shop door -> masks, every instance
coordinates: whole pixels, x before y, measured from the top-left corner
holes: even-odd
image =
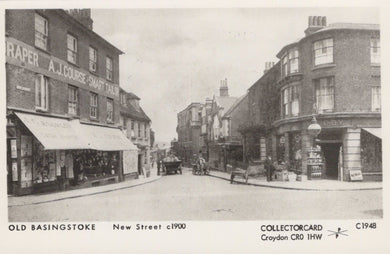
[[[328,144],[326,143],[321,145],[325,161],[325,174],[326,178],[331,179],[338,179],[339,159],[339,153],[341,145],[341,143],[332,143]]]
[[[138,174],[141,175],[142,173],[142,155],[140,154],[138,154]]]

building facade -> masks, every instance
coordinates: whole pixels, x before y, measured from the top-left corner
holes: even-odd
[[[137,146],[139,150],[138,151],[135,165],[129,167],[129,177],[135,173],[137,174],[137,176],[141,175],[150,176],[151,139],[151,120],[145,113],[140,105],[140,98],[134,94],[130,92],[130,93],[120,88],[120,123],[122,127],[126,134],[127,138],[133,142]]]
[[[211,166],[217,169],[222,171],[226,170],[226,165],[230,156],[232,152],[231,148],[238,144],[239,140],[232,140],[237,137],[230,136],[232,133],[230,128],[232,123],[230,115],[225,115],[232,107],[238,101],[238,97],[229,96],[228,86],[226,78],[225,80],[221,80],[219,96],[214,96],[211,103],[211,108],[209,114],[208,130],[210,134],[208,135],[209,139],[207,140],[208,156],[208,160]]]
[[[178,120],[177,130],[178,138],[178,156],[182,161],[188,165],[192,160],[195,154],[196,156],[202,148],[201,125],[202,109],[203,105],[200,103],[191,103],[187,108],[177,114]]]
[[[277,56],[281,61],[269,70],[249,91],[249,103],[261,103],[271,100],[269,105],[279,111],[272,110],[268,113],[262,111],[267,105],[260,106],[257,113],[258,117],[255,122],[261,130],[257,132],[264,141],[260,141],[260,154],[271,154],[274,160],[288,164],[290,168],[312,177],[350,181],[355,175],[362,176],[364,180],[380,180],[382,173],[381,129],[380,72],[380,33],[378,25],[337,23],[326,25],[326,17],[309,17],[309,25],[303,38],[282,48]],[[317,137],[310,136],[308,129],[314,115],[322,130]],[[312,155],[319,151],[318,166],[314,166]],[[249,109],[251,115],[258,108]]]
[[[6,10],[6,91],[7,113],[7,151],[8,192],[18,195],[58,188],[64,189],[87,181],[86,185],[97,185],[122,180],[122,151],[136,149],[125,137],[119,129],[119,56],[122,52],[93,31],[90,10],[30,10]]]

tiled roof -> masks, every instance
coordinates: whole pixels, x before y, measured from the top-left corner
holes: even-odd
[[[223,96],[215,96],[215,100],[218,106],[222,108],[221,115],[223,116],[228,110],[235,102],[238,98],[237,97]]]
[[[140,106],[138,110],[132,105],[129,103],[128,102],[126,106],[122,105],[120,105],[120,113],[127,116],[128,117],[139,120],[144,121],[151,121],[151,120],[146,114]]]
[[[223,116],[224,117],[229,117],[230,115],[237,106],[244,100],[247,95],[248,97],[248,93],[247,93],[243,95],[237,99],[236,100],[233,104],[226,112]]]

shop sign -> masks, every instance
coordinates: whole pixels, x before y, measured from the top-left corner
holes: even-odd
[[[25,91],[30,92],[31,90],[31,88],[27,87],[25,87],[17,85],[16,88],[17,89],[23,91]]]
[[[35,48],[13,38],[7,37],[6,40],[6,52],[7,62],[15,64],[32,70],[41,72],[46,75],[65,80],[67,82],[88,87],[90,89],[106,93],[112,96],[119,97],[119,85],[107,82],[106,80],[93,75],[77,67],[73,66],[58,58],[39,52]]]
[[[349,173],[350,173],[350,177],[351,181],[361,181],[363,180],[363,176],[361,170],[350,170]]]

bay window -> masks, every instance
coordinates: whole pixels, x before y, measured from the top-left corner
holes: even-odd
[[[282,117],[293,116],[298,116],[300,111],[300,105],[299,100],[300,96],[299,89],[299,85],[294,85],[284,88],[282,91]]]
[[[297,48],[292,48],[294,49],[291,49],[282,57],[281,62],[281,68],[282,76],[286,76],[289,74],[295,73],[299,72],[299,52]]]
[[[289,55],[289,66],[290,70],[289,73],[295,73],[299,71],[299,65],[298,67],[299,61],[298,62],[299,56],[299,51],[296,49],[292,49],[294,50],[290,50]]]

